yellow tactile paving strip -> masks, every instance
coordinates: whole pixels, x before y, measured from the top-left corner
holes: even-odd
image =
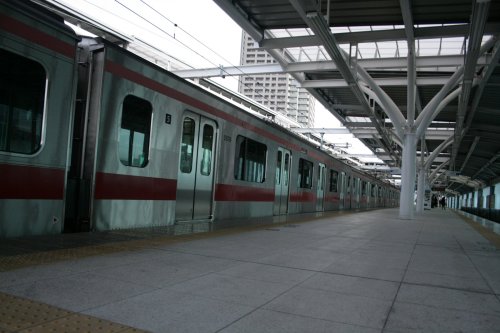
[[[455,212],[457,215],[473,228],[484,237],[493,245],[498,249],[500,249],[500,235],[497,234],[491,230],[485,227],[471,219],[457,212]]]
[[[0,332],[7,333],[26,333],[30,332],[37,333],[60,332],[71,333],[82,333],[86,332],[91,333],[130,333],[134,332],[138,333],[145,332],[134,328],[93,317],[68,311],[49,305],[32,301],[0,292]]]

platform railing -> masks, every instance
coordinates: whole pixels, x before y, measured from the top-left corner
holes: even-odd
[[[461,207],[461,210],[468,213],[481,217],[494,222],[500,223],[500,210],[498,209],[483,208]]]

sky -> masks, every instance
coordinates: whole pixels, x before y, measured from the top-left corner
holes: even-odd
[[[52,0],[70,7],[105,24],[112,29],[128,36],[132,36],[146,42],[181,60],[194,68],[211,68],[221,66],[237,66],[240,62],[240,54],[242,30],[230,17],[211,0],[58,0]],[[341,143],[348,142],[353,146],[346,150],[350,153],[367,154],[372,152],[351,135],[325,135],[325,140],[334,143]],[[340,124],[320,103],[316,101],[315,127],[338,128]],[[237,91],[237,77],[225,77],[213,80],[233,90]]]

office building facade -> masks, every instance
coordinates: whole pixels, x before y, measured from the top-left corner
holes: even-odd
[[[257,75],[244,75],[240,77],[238,91],[242,94],[269,108],[286,116],[290,119],[296,121],[305,127],[314,127],[314,110],[315,100],[305,89],[300,87],[297,81],[290,74],[259,74]],[[271,64],[277,62],[266,51],[259,48],[259,46],[247,33],[243,32],[241,47],[240,65],[248,65]]]

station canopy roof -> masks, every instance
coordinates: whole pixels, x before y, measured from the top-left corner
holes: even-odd
[[[439,189],[454,192],[462,192],[496,183],[500,178],[500,41],[500,1],[439,0],[213,0],[264,49],[268,51],[279,63],[283,72],[288,72],[358,138],[389,166],[396,168],[401,165],[404,127],[416,129],[418,124],[429,123],[417,145],[417,162],[429,161],[429,175]],[[397,120],[405,120],[402,129]]]

